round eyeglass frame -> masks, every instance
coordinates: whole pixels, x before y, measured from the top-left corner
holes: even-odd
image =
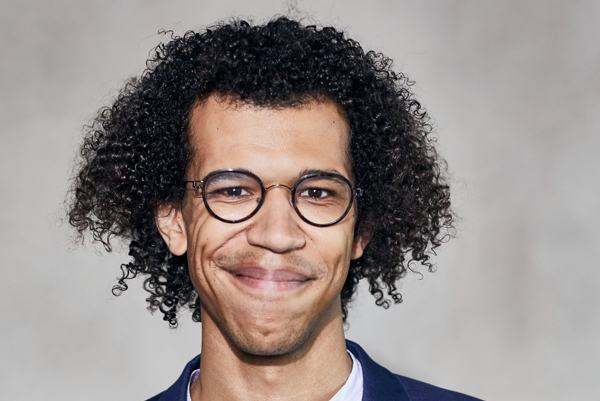
[[[339,174],[333,173],[310,173],[300,177],[292,187],[282,184],[275,184],[265,187],[261,179],[256,175],[248,171],[237,169],[222,169],[211,172],[201,180],[184,181],[185,184],[192,184],[193,189],[201,189],[203,201],[205,206],[211,215],[222,222],[234,224],[248,220],[256,214],[263,205],[266,193],[270,189],[278,187],[284,187],[291,191],[291,195],[292,205],[298,216],[305,222],[311,225],[319,227],[328,227],[336,224],[345,218],[352,206],[355,197],[363,195],[361,188],[355,188],[353,184],[345,177]],[[233,172],[245,175],[254,179],[260,184],[261,190],[261,194],[260,199],[255,208],[249,215],[241,219],[231,220],[225,219],[217,215],[211,208],[204,194],[205,185],[210,179],[216,175],[229,172]],[[333,177],[342,180],[349,186],[351,193],[349,204],[343,214],[333,222],[322,224],[315,223],[307,219],[300,211],[297,207],[295,193],[298,186],[304,181],[315,177]]]

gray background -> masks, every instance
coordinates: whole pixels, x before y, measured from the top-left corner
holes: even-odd
[[[600,348],[600,265],[600,187],[598,154],[600,150],[600,1],[307,1],[298,1],[298,7],[323,23],[343,27],[366,48],[385,52],[416,82],[415,91],[436,120],[440,149],[447,159],[454,179],[454,203],[461,217],[459,237],[439,250],[437,273],[406,277],[402,289],[405,302],[386,311],[375,306],[363,287],[352,311],[347,337],[361,343],[372,356],[395,372],[492,400],[599,400]],[[200,327],[187,317],[177,331],[170,331],[159,315],[151,316],[145,309],[145,296],[137,283],[119,299],[109,293],[127,252],[100,257],[98,249],[73,246],[59,217],[82,127],[99,107],[109,102],[128,75],[141,73],[149,50],[163,39],[157,32],[162,27],[181,33],[233,15],[253,16],[260,21],[286,9],[280,0],[246,1],[1,1],[0,6],[0,131],[0,235],[2,278],[0,282],[0,400],[142,400],[170,386],[185,363],[200,349]]]

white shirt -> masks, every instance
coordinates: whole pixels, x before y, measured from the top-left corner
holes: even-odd
[[[353,362],[353,363],[351,372],[346,382],[334,396],[330,401],[361,401],[363,394],[363,381],[362,368],[360,363],[349,350],[348,352]],[[198,378],[201,369],[196,369],[191,374],[187,390],[187,401],[191,401],[190,388],[192,383]]]

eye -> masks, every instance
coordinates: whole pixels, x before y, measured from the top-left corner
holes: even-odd
[[[247,189],[246,189],[242,187],[226,187],[228,188],[223,188],[218,191],[218,193],[225,196],[234,198],[236,197],[249,196],[250,194]]]
[[[324,198],[330,195],[329,191],[319,188],[308,188],[303,190],[300,194],[301,197],[306,197],[316,199]]]

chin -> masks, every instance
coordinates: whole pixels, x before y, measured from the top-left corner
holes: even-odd
[[[248,354],[258,356],[279,356],[293,353],[302,347],[307,341],[311,333],[307,332],[300,337],[296,338],[291,341],[288,338],[283,341],[253,341],[234,343],[235,346],[241,351]]]
[[[277,332],[270,331],[267,335],[258,330],[251,333],[241,333],[226,329],[224,330],[226,335],[233,346],[244,353],[257,356],[278,356],[290,354],[296,352],[306,344],[314,330],[315,329],[309,326],[299,331],[291,331],[285,330]]]

